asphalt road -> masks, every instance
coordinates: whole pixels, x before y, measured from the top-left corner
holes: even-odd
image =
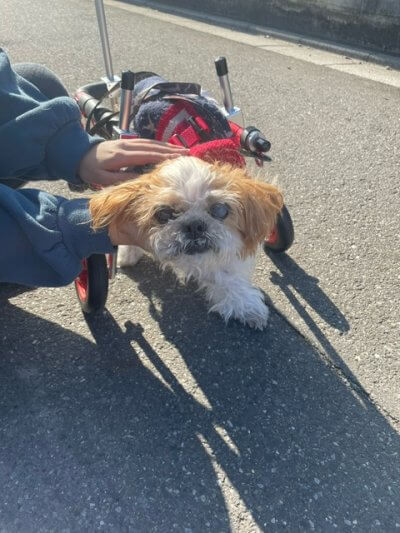
[[[400,94],[397,88],[248,45],[113,7],[107,7],[115,68],[150,69],[172,79],[197,81],[219,95],[212,64],[217,54],[229,57],[233,89],[248,121],[267,132],[273,144],[272,161],[265,172],[278,179],[295,222],[296,241],[287,256],[270,258],[260,255],[255,280],[272,302],[271,320],[266,332],[256,332],[235,323],[225,326],[219,318],[208,314],[202,297],[147,260],[115,279],[105,314],[87,323],[83,318],[72,288],[28,290],[10,285],[0,286],[0,532],[185,532],[322,531],[394,532],[400,529],[400,430],[399,188]],[[8,50],[13,61],[43,62],[58,73],[71,90],[104,74],[92,2],[75,0],[1,0],[0,44]],[[63,183],[37,185],[59,194],[70,194]]]

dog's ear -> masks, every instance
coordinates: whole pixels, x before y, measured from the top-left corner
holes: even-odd
[[[276,223],[277,217],[283,206],[283,197],[281,192],[273,185],[254,180],[243,173],[242,179],[235,180],[234,187],[236,190],[239,204],[238,223],[238,228],[242,236],[244,244],[243,256],[255,253],[258,245],[266,238],[270,235]]]
[[[129,221],[139,223],[139,220],[142,215],[142,210],[140,207],[144,197],[149,190],[150,186],[148,181],[139,178],[125,182],[118,185],[106,188],[94,194],[89,202],[89,208],[92,219],[92,227],[96,230],[111,225],[117,225]]]

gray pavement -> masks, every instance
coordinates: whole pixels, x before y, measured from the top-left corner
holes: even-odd
[[[219,94],[211,63],[216,55],[228,56],[234,91],[247,119],[268,133],[273,145],[268,174],[279,179],[295,222],[296,242],[286,257],[259,257],[255,281],[265,291],[274,309],[266,332],[255,332],[234,323],[225,327],[218,317],[208,314],[201,296],[146,260],[114,281],[105,315],[85,323],[72,288],[27,290],[9,285],[0,286],[0,532],[168,531],[327,531],[392,532],[400,529],[400,475],[399,254],[399,177],[400,91],[395,88],[299,60],[113,7],[107,10],[115,68],[150,69],[176,79],[195,80]],[[92,2],[75,0],[1,0],[0,42],[15,61],[43,62],[61,76],[70,90],[103,74]],[[59,194],[69,194],[64,184],[37,185]],[[124,46],[116,40],[120,29]]]

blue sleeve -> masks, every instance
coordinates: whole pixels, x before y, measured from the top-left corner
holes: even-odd
[[[0,282],[10,282],[33,286],[61,286],[70,283],[80,272],[82,259],[96,253],[109,253],[114,250],[106,230],[95,232],[91,229],[87,197],[69,200],[37,190],[29,189],[14,190],[0,183]]]
[[[64,179],[72,183],[81,183],[78,173],[79,164],[82,158],[93,145],[103,140],[99,137],[89,136],[80,125],[80,110],[74,100],[68,97],[61,97],[49,100],[33,85],[16,74],[11,67],[7,55],[0,48],[0,177],[27,177],[31,179]]]

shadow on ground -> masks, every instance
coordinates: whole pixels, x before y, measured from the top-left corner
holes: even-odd
[[[7,301],[12,294],[12,286],[0,289],[5,299],[0,308],[1,353],[0,364],[0,476],[3,496],[0,505],[0,529],[12,531],[129,531],[247,531],[252,520],[265,531],[394,531],[399,518],[399,437],[373,405],[355,393],[283,319],[273,312],[267,332],[253,332],[235,323],[224,328],[218,318],[207,314],[202,298],[167,273],[161,274],[150,261],[143,261],[129,273],[149,302],[149,312],[159,325],[164,338],[156,347],[150,344],[142,327],[130,321],[121,326],[109,312],[88,323],[95,342],[18,308]],[[165,365],[162,342],[174,346],[204,395],[202,404],[188,392],[188,385],[177,378],[173,358]],[[337,312],[336,319],[346,329],[346,321]],[[144,366],[139,353],[151,363]]]

